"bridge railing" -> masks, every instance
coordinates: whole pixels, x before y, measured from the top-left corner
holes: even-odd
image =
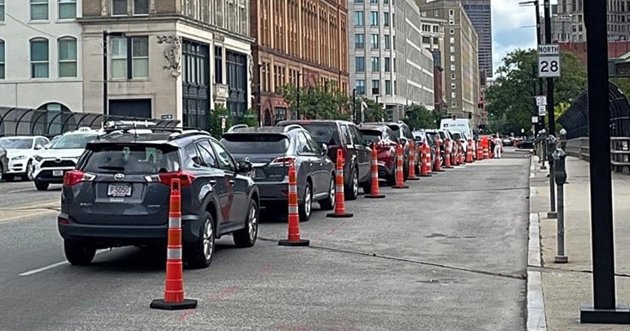
[[[630,174],[630,137],[611,137],[611,142],[610,146],[611,150],[611,162],[612,170],[619,173]],[[582,137],[580,138],[575,138],[567,141],[566,152],[568,155],[580,158],[580,159],[588,161],[590,156],[589,141],[588,137]]]

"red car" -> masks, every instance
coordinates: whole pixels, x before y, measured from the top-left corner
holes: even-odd
[[[397,137],[395,132],[385,124],[360,124],[359,130],[369,146],[375,146],[377,150],[379,174],[379,178],[386,179],[388,183],[392,185],[395,183],[396,167],[396,157]]]

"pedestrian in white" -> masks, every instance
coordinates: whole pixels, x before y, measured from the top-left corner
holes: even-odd
[[[502,141],[499,134],[497,134],[494,139],[494,158],[501,158],[501,153],[503,148],[502,145]]]

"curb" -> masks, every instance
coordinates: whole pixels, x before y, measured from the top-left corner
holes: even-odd
[[[540,219],[539,214],[531,212],[532,199],[537,195],[537,191],[530,186],[530,191],[529,198],[530,202],[529,225],[528,255],[527,286],[527,330],[536,331],[547,331],[542,280],[542,272],[533,269],[541,267]],[[533,156],[530,160],[530,179],[535,177],[535,164]]]

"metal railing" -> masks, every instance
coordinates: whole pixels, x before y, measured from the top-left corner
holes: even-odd
[[[619,173],[630,174],[630,137],[611,137],[611,162],[612,170]],[[573,139],[567,141],[566,153],[571,156],[577,157],[583,160],[589,161],[589,137],[582,137]]]

